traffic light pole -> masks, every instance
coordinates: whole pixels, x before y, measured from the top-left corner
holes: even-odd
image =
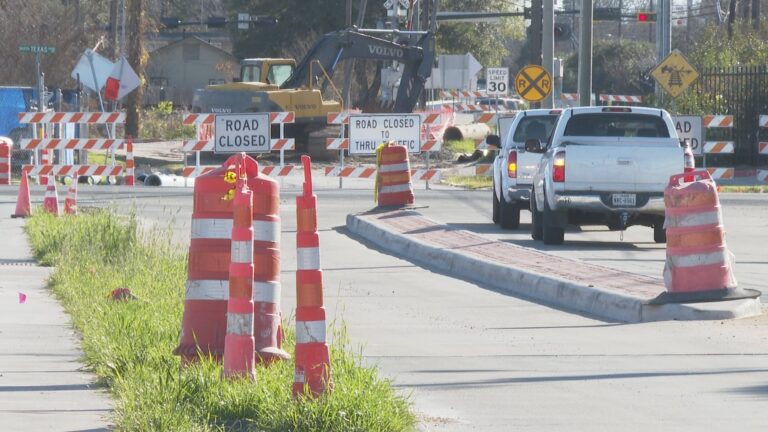
[[[592,82],[592,60],[593,18],[593,0],[581,0],[581,7],[580,37],[579,44],[578,73],[578,84],[579,106],[591,106]]]
[[[663,61],[671,51],[671,0],[657,0],[656,11],[657,11],[656,34],[657,64]],[[660,104],[663,99],[663,93],[661,88],[656,82],[655,94],[656,100]]]
[[[555,77],[554,70],[554,0],[543,0],[542,56],[542,67],[549,72],[551,77]],[[541,108],[553,108],[553,93],[551,90],[549,94],[541,103]],[[549,87],[552,88],[552,82]]]

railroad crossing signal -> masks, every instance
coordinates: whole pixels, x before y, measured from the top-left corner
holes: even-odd
[[[678,50],[674,50],[660,63],[652,70],[651,75],[666,92],[671,96],[676,98],[692,84],[699,76],[698,72]]]
[[[552,80],[550,74],[542,67],[538,65],[527,65],[519,71],[515,78],[515,88],[522,98],[530,102],[539,102],[548,96],[552,90]]]

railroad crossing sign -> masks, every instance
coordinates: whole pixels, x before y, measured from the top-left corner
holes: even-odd
[[[699,76],[698,72],[678,50],[674,50],[659,64],[652,70],[651,75],[670,96],[676,98],[692,84]]]
[[[552,90],[552,80],[550,74],[542,67],[538,65],[527,65],[519,71],[515,78],[515,88],[522,98],[530,102],[539,102],[548,96]]]

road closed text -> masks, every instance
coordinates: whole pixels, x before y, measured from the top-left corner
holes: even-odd
[[[215,152],[220,153],[249,152],[270,152],[270,127],[268,114],[236,114],[234,115],[216,115],[216,123]]]
[[[349,125],[349,154],[375,154],[376,148],[383,143],[390,142],[407,147],[409,153],[419,153],[421,145],[420,137],[421,123],[421,117],[417,114],[372,114],[368,115],[356,115],[350,116]]]

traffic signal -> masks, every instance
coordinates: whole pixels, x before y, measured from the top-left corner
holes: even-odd
[[[654,12],[638,12],[637,15],[637,22],[640,23],[651,23],[656,22],[656,13]]]

